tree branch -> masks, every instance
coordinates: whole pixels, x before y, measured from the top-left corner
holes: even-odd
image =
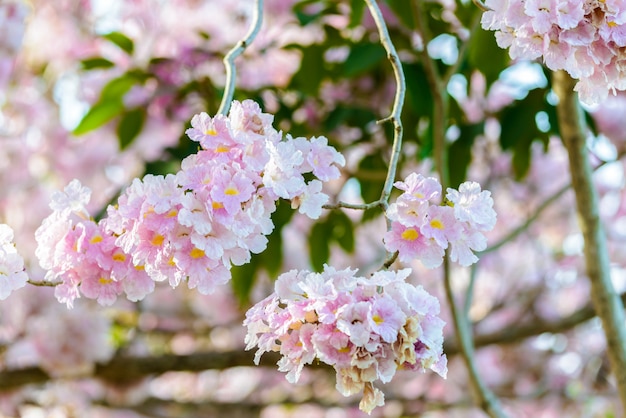
[[[393,122],[394,130],[394,136],[390,161],[386,178],[380,200],[382,206],[386,208],[394,184],[402,143],[403,127],[401,121],[401,114],[404,103],[406,87],[404,74],[399,57],[391,40],[385,21],[379,8],[375,0],[365,0],[366,3],[378,29],[381,44],[387,52],[388,58],[391,63],[396,81],[396,90],[395,97],[391,113],[388,117],[378,122],[381,123],[388,121]]]
[[[148,376],[161,374],[170,371],[183,371],[198,372],[213,369],[221,370],[233,367],[253,366],[254,352],[237,350],[232,352],[212,352],[196,353],[189,355],[161,355],[154,357],[135,357],[118,355],[106,364],[98,364],[93,375],[76,377],[96,377],[119,385],[128,384]],[[507,327],[499,331],[475,336],[474,343],[477,348],[497,344],[509,344],[546,333],[558,333],[567,331],[595,317],[595,311],[592,304],[588,304],[566,317],[552,321],[535,321],[529,324]],[[20,369],[0,371],[0,393],[30,384],[40,384],[53,379],[46,372],[36,367]],[[276,364],[280,357],[277,353],[265,353],[261,359],[260,365],[274,369]],[[460,351],[458,341],[446,339],[444,350],[447,356],[459,355]],[[620,296],[622,301],[626,301],[626,292]],[[313,364],[306,367],[324,367]]]
[[[580,226],[584,239],[584,254],[587,274],[591,283],[591,298],[597,313],[601,319],[607,340],[607,351],[623,406],[626,407],[626,329],[623,303],[615,292],[610,275],[610,263],[605,236],[598,211],[598,193],[593,183],[592,172],[587,152],[585,130],[583,124],[584,118],[576,94],[573,89],[576,82],[563,70],[553,73],[553,88],[559,99],[557,113],[561,135],[569,156],[570,172],[575,193]]]
[[[424,47],[420,52],[423,65],[433,98],[432,130],[433,134],[435,163],[444,193],[449,184],[448,150],[445,141],[448,113],[448,98],[443,80],[427,50],[427,46],[432,37],[423,16],[421,8],[421,0],[414,0],[411,4],[417,31],[423,39]],[[475,403],[493,418],[499,418],[506,417],[497,398],[493,393],[484,383],[478,372],[474,357],[474,350],[472,338],[472,331],[469,325],[466,311],[457,304],[452,287],[449,256],[447,250],[443,262],[444,283],[447,301],[450,307],[453,323],[454,333],[459,345],[459,351],[468,371],[469,384],[472,389],[473,396]],[[471,287],[465,297],[466,307],[471,303]]]
[[[231,103],[233,99],[236,81],[236,67],[234,62],[237,57],[242,54],[245,50],[254,40],[261,28],[263,16],[263,0],[256,0],[253,18],[253,22],[247,34],[228,52],[223,61],[226,69],[226,79],[225,88],[221,103],[217,113],[225,115],[228,111]]]

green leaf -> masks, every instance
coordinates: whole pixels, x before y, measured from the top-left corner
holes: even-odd
[[[296,74],[292,77],[291,88],[312,96],[317,96],[319,88],[325,74],[324,63],[324,56],[325,48],[318,45],[313,45],[302,48],[302,59],[300,68]]]
[[[350,28],[354,28],[360,25],[364,14],[365,5],[365,1],[361,0],[351,0],[350,5],[351,6],[350,21],[348,27]]]
[[[138,79],[133,75],[127,73],[117,78],[110,80],[103,88],[100,95],[100,101],[103,101],[111,99],[117,99],[121,100],[124,95],[138,82]]]
[[[364,202],[369,203],[378,200],[381,195],[385,180],[383,175],[376,179],[372,178],[378,173],[386,173],[387,167],[385,162],[380,154],[371,154],[363,158],[359,164],[359,168],[355,175],[361,186],[361,195]]]
[[[411,0],[387,0],[386,2],[394,12],[400,21],[407,27],[411,29],[415,27],[413,16],[413,12],[411,6]]]
[[[315,271],[320,272],[323,270],[323,266],[328,260],[330,256],[329,237],[332,233],[327,222],[317,222],[312,228],[308,239],[311,262],[312,266]]]
[[[121,101],[113,100],[108,101],[100,102],[94,105],[87,113],[73,132],[74,135],[81,135],[100,127],[123,112],[123,105]]]
[[[450,180],[450,186],[455,188],[465,180],[468,167],[472,158],[471,150],[476,137],[483,133],[484,124],[464,125],[459,127],[461,131],[459,138],[455,142],[450,145],[449,150],[448,165]]]
[[[485,75],[489,86],[498,78],[499,74],[505,69],[510,61],[507,50],[500,48],[497,44],[493,32],[484,30],[480,28],[472,34],[468,50],[468,59],[470,66],[477,69]]]
[[[407,102],[418,115],[429,115],[432,113],[433,105],[433,100],[429,84],[423,66],[420,64],[403,64],[403,69],[405,74],[407,91]]]
[[[355,249],[355,241],[353,224],[351,220],[344,212],[339,211],[335,211],[330,213],[328,221],[332,228],[332,237],[341,247],[344,250],[348,253],[353,253]]]
[[[347,57],[343,67],[343,74],[347,77],[352,77],[367,72],[377,65],[380,61],[384,59],[387,54],[381,45],[377,43],[362,43],[354,46]]]
[[[104,58],[100,57],[91,57],[93,58],[88,58],[81,61],[82,68],[85,70],[100,69],[105,69],[113,67],[114,63]]]
[[[256,257],[252,257],[251,261],[241,266],[233,266],[231,270],[232,277],[231,286],[234,294],[242,307],[249,305],[250,294],[255,281],[259,265]]]
[[[102,36],[116,45],[128,54],[132,55],[134,48],[134,44],[132,40],[125,35],[120,32],[111,32]]]
[[[272,215],[272,220],[275,226],[274,230],[272,232],[268,237],[268,244],[266,249],[260,255],[263,267],[267,270],[271,277],[275,277],[279,274],[283,261],[283,249],[282,230],[285,225],[288,224],[294,213],[294,211],[291,207],[289,202],[279,200],[276,211]]]
[[[138,135],[143,127],[146,115],[146,111],[145,108],[136,108],[124,113],[117,127],[117,133],[119,142],[120,150],[126,149]]]
[[[516,179],[520,180],[525,176],[529,169],[531,156],[531,147],[534,140],[539,139],[546,143],[549,137],[549,133],[540,132],[536,124],[536,114],[540,111],[547,111],[549,107],[545,99],[545,89],[536,89],[529,92],[526,98],[513,104],[503,110],[500,119],[502,128],[501,129],[500,143],[504,150],[512,150],[513,154],[513,166]]]

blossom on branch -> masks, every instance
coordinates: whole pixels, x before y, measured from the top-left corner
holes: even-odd
[[[447,373],[447,360],[443,350],[443,328],[445,324],[439,317],[439,301],[420,286],[413,286],[405,281],[412,271],[406,268],[397,272],[380,271],[367,278],[355,276],[356,270],[347,269],[338,271],[326,265],[322,273],[295,270],[282,274],[275,283],[275,292],[255,305],[247,312],[244,324],[247,328],[246,349],[258,348],[254,359],[257,365],[263,353],[272,351],[279,352],[283,356],[278,363],[279,370],[287,373],[286,378],[291,383],[297,382],[304,367],[317,359],[333,367],[336,372],[337,388],[345,397],[363,391],[360,409],[369,413],[376,407],[384,404],[384,394],[372,384],[377,381],[384,383],[390,382],[398,369],[422,370],[431,369],[445,378]]]
[[[491,9],[484,14],[481,22],[484,29],[496,31],[496,41],[501,48],[508,48],[511,58],[533,59],[542,58],[546,66],[552,70],[566,70],[573,78],[580,79],[575,89],[579,92],[581,100],[589,104],[596,103],[607,97],[609,91],[622,90],[626,89],[626,6],[623,1],[613,0],[510,0],[506,1],[494,0],[486,0],[486,6]]]
[[[212,293],[216,287],[230,281],[230,266],[248,263],[252,253],[260,253],[267,247],[267,236],[274,228],[271,218],[279,198],[290,199],[292,207],[314,219],[319,217],[328,197],[322,191],[322,182],[340,177],[338,167],[345,164],[344,157],[321,136],[313,139],[285,137],[272,126],[273,116],[262,112],[255,102],[248,100],[243,102],[233,102],[229,116],[200,114],[193,117],[187,133],[190,139],[199,142],[202,149],[182,160],[180,172],[164,176],[150,175],[134,180],[118,199],[117,205],[107,207],[107,217],[96,223],[85,210],[92,192],[74,179],[62,192],[55,193],[51,206],[53,212],[42,224],[36,234],[38,244],[37,255],[43,268],[47,270],[46,280],[60,283],[55,290],[57,298],[69,306],[81,295],[98,300],[103,305],[111,305],[122,292],[135,302],[154,290],[154,282],[167,281],[174,288],[185,280],[189,288],[197,288],[202,295]]]
[[[483,191],[477,182],[465,182],[460,185],[458,190],[448,188],[444,205],[432,204],[431,200],[441,199],[441,186],[435,178],[426,178],[419,174],[411,173],[406,180],[393,184],[397,188],[404,191],[387,211],[387,216],[391,221],[391,228],[383,238],[387,251],[398,252],[399,261],[408,262],[418,258],[426,268],[435,268],[441,265],[446,249],[451,246],[450,259],[464,266],[468,266],[479,260],[472,251],[483,251],[486,247],[486,239],[483,232],[492,230],[496,222],[496,214],[493,208],[493,200],[489,191]]]

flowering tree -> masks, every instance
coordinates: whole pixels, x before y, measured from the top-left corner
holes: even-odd
[[[623,127],[626,8],[620,1],[520,0],[497,1],[343,0],[147,1],[117,2],[8,0],[0,3],[0,164],[3,195],[0,199],[0,413],[9,416],[358,416],[364,412],[376,416],[619,416],[626,404],[626,334],[622,299],[625,289]]]

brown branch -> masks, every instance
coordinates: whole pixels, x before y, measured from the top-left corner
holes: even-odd
[[[233,367],[253,366],[254,352],[241,350],[230,352],[206,352],[187,355],[174,355],[170,354],[151,357],[116,356],[107,364],[98,364],[93,375],[76,377],[93,377],[117,384],[128,384],[151,375],[156,375],[171,371],[183,371],[198,372],[212,369],[221,370]],[[588,304],[566,317],[552,321],[537,320],[525,325],[507,327],[499,331],[475,336],[474,343],[477,348],[495,344],[509,344],[546,333],[558,333],[567,331],[595,317],[595,311],[592,304]],[[36,367],[29,368],[0,371],[0,393],[30,384],[41,384],[53,379],[44,371]],[[275,368],[280,356],[276,353],[265,353],[261,359],[260,366]],[[459,355],[458,343],[448,337],[444,346],[444,351],[447,356]],[[626,292],[620,296],[626,303]],[[306,367],[325,367],[317,365],[310,365]]]
[[[165,354],[153,357],[117,356],[105,364],[97,364],[92,375],[72,376],[78,378],[93,377],[119,385],[131,383],[151,375],[156,375],[171,371],[201,371],[213,369],[221,370],[233,367],[244,366],[253,366],[254,352],[241,350],[229,352],[207,352],[184,355]],[[22,369],[0,371],[0,392],[5,391],[29,384],[38,384],[46,382],[54,378],[40,368],[34,367]],[[275,367],[280,357],[277,353],[265,353],[261,359],[260,365]]]
[[[476,347],[482,347],[497,344],[499,345],[516,343],[522,340],[540,335],[544,333],[560,333],[565,332],[583,323],[596,317],[595,310],[591,302],[568,316],[555,320],[551,321],[536,319],[531,323],[517,326],[506,327],[498,331],[484,334],[476,335],[474,339],[474,343]],[[444,346],[444,351],[449,357],[459,353],[458,343],[448,337]],[[626,293],[621,294],[621,300],[626,304]]]
[[[561,135],[569,156],[570,173],[575,194],[580,227],[584,240],[584,253],[586,269],[591,285],[591,299],[602,322],[607,342],[607,352],[623,406],[626,407],[626,333],[624,307],[613,286],[610,275],[610,263],[605,234],[601,224],[598,207],[598,193],[594,184],[586,143],[586,131],[584,125],[584,116],[578,102],[577,96],[573,89],[576,82],[563,70],[554,73],[553,88],[559,99],[557,113]]]

